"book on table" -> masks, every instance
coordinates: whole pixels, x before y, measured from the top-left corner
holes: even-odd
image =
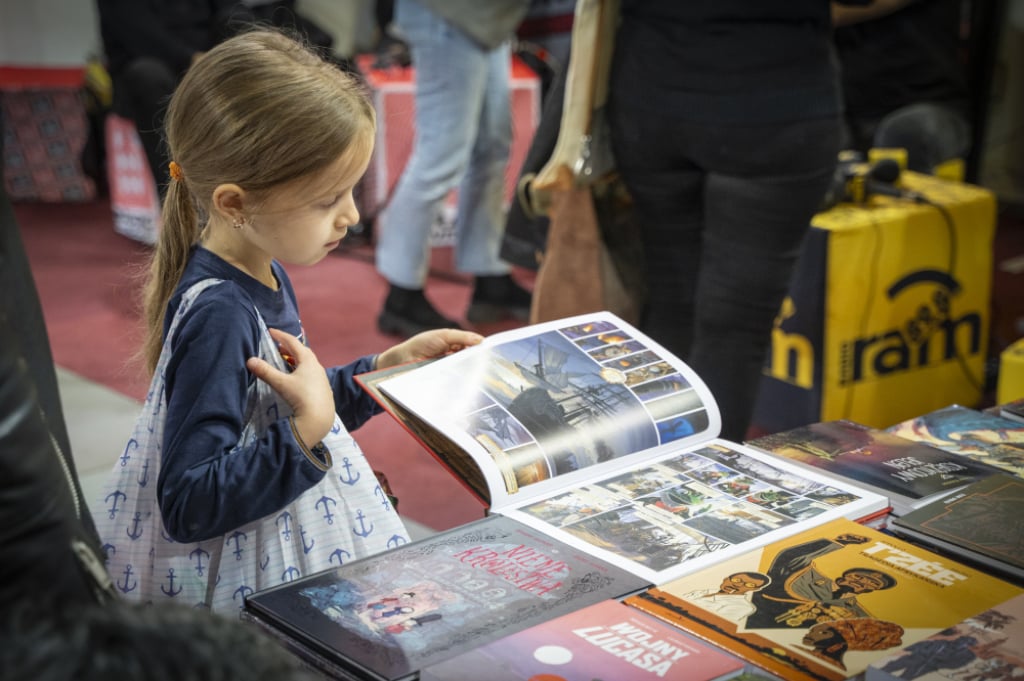
[[[951,554],[967,562],[1020,583],[1024,583],[1024,479],[1006,474],[997,474],[974,483],[949,496],[918,509],[892,522],[890,527],[894,533],[942,552]]]
[[[787,459],[803,467],[819,471],[838,481],[848,481],[888,497],[894,516],[903,515],[930,502],[948,495],[972,482],[1000,472],[998,468],[912,440],[847,420],[834,420],[807,425],[750,440],[749,445]]]
[[[997,405],[997,412],[1001,417],[1016,421],[1024,424],[1024,398],[1021,398]]]
[[[420,669],[528,627],[602,601],[624,597],[650,586],[646,581],[509,518],[495,515],[320,573],[308,575],[245,597],[243,616],[283,643],[311,666],[335,678],[384,681],[416,679]]]
[[[1023,593],[1022,589],[1010,583],[877,530],[839,518],[625,599],[625,603],[661,618],[789,681],[838,681],[859,676],[870,663]]]
[[[522,681],[527,679],[577,681],[600,679],[686,681],[716,681],[735,678],[744,672],[746,665],[742,660],[620,602],[609,599],[512,634],[424,669],[420,676],[421,681]]]
[[[860,519],[887,511],[887,499],[848,481],[839,481],[754,449],[718,438],[720,416],[714,398],[696,372],[647,336],[606,311],[534,325],[489,336],[484,342],[437,360],[359,376],[369,391],[495,514],[508,516],[658,584],[744,549],[837,517]]]
[[[904,438],[921,442],[995,467],[1018,476],[1024,476],[1024,422],[958,405],[952,405],[901,422],[888,428],[887,431]]]
[[[989,681],[1019,679],[1024,678],[1024,594],[1010,599],[916,643],[910,645],[868,666],[864,681],[896,681],[901,679],[921,681]]]

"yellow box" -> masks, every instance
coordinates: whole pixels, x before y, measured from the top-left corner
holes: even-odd
[[[1024,397],[1024,338],[1017,341],[1001,352],[997,389],[997,403],[1002,404],[1016,400]]]
[[[843,204],[815,216],[787,299],[777,320],[754,423],[763,430],[774,431],[818,421],[847,418],[879,429],[953,403],[974,406],[982,396],[989,329],[993,242],[996,217],[995,194],[979,187],[904,171],[899,184],[928,198],[927,204],[876,195],[863,204]]]

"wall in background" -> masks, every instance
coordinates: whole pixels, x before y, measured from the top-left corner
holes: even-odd
[[[36,0],[17,2],[5,0],[0,3],[0,64],[22,66],[81,66],[91,54],[99,54],[100,48],[98,21],[94,3],[90,0]]]
[[[1,0],[0,5],[0,65],[15,66],[80,66],[91,56],[101,53],[98,22],[94,0],[33,0],[25,1]],[[373,0],[298,0],[298,8],[335,36],[337,52],[350,55],[353,50],[367,49],[367,41],[373,38]]]

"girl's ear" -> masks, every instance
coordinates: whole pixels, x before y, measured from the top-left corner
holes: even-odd
[[[233,222],[246,219],[246,214],[244,209],[245,197],[245,191],[235,183],[219,184],[214,190],[212,200],[213,211],[228,222]]]

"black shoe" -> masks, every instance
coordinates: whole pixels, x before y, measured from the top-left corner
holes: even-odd
[[[476,276],[470,305],[467,312],[467,320],[476,323],[495,322],[510,318],[522,321],[529,320],[532,294],[521,287],[508,275],[497,275],[495,276]]]
[[[378,328],[381,333],[408,338],[423,331],[442,328],[461,328],[458,323],[441,315],[426,298],[422,289],[408,289],[391,285],[383,308],[377,319]]]

